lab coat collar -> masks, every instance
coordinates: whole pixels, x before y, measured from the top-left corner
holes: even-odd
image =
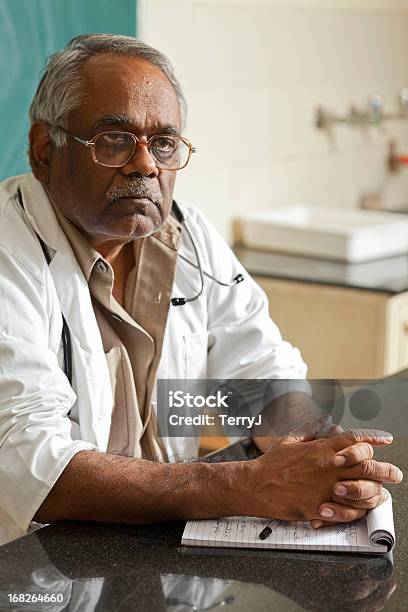
[[[41,182],[36,179],[32,173],[23,175],[19,184],[23,200],[25,211],[31,225],[43,242],[56,251],[60,248],[63,235],[63,233],[47,193]]]

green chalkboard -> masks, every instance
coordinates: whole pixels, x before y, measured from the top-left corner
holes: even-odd
[[[0,0],[0,174],[1,179],[27,171],[28,165],[26,155],[28,126],[28,110],[47,56],[60,49],[74,36],[85,33],[98,32],[117,33],[136,35],[136,0]]]

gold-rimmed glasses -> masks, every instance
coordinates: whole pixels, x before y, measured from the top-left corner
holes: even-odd
[[[152,135],[148,140],[142,140],[132,133],[124,131],[106,131],[98,134],[89,140],[84,139],[75,135],[58,125],[53,127],[60,129],[78,142],[90,148],[93,160],[97,164],[108,167],[117,168],[125,166],[132,158],[138,144],[146,146],[158,169],[170,171],[176,171],[185,167],[188,163],[192,154],[198,151],[187,139],[179,135],[165,134]]]

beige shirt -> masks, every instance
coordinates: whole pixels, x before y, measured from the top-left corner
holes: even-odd
[[[161,460],[167,459],[164,449],[157,435],[156,421],[151,402],[152,394],[155,383],[170,302],[178,249],[181,242],[181,225],[171,215],[154,235],[133,241],[135,265],[126,278],[123,308],[113,296],[114,272],[111,265],[92,247],[78,228],[53,205],[60,224],[69,241],[88,284],[95,314],[101,335],[110,374],[114,404],[107,453]]]

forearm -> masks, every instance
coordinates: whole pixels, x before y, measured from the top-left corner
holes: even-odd
[[[145,460],[106,454],[95,451],[83,451],[76,454],[69,463],[37,512],[33,520],[41,522],[49,522],[66,519],[129,523],[145,523],[176,519],[207,518],[236,514],[239,506],[239,485],[246,462],[213,464],[201,463],[157,463]]]
[[[360,488],[366,481],[399,483],[403,477],[399,469],[391,464],[380,463],[372,459],[372,445],[390,444],[392,436],[373,430],[349,432],[306,442],[296,435],[283,438],[258,459],[211,464],[205,463],[156,463],[144,460],[110,455],[94,451],[82,451],[76,454],[66,467],[33,519],[43,522],[68,519],[106,522],[145,523],[177,519],[204,518],[239,515],[269,517],[285,520],[315,520],[328,516],[319,512],[324,507],[335,508],[330,522],[347,522],[359,518],[366,511],[360,502],[370,496],[370,491],[364,490],[365,498],[351,493],[345,506],[342,498],[333,497],[337,484],[345,484],[350,488],[355,480]],[[337,458],[346,453],[348,457],[339,465]]]

